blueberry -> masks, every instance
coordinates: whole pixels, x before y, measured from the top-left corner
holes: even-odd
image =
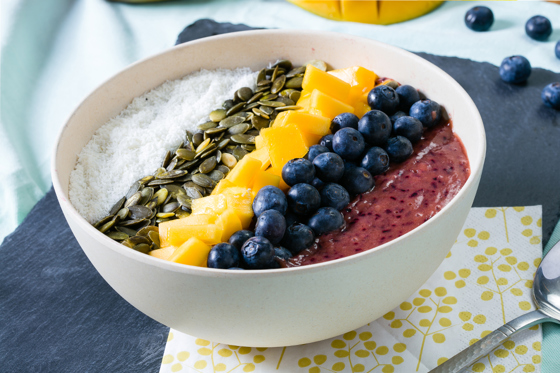
[[[406,138],[402,136],[395,136],[397,137],[390,138],[387,143],[386,150],[391,162],[401,163],[407,159],[413,152],[413,148],[411,142]]]
[[[208,254],[207,263],[208,268],[217,268],[226,269],[239,266],[240,257],[239,250],[231,244],[227,243],[219,243],[213,247]]]
[[[546,86],[541,93],[541,97],[545,105],[554,109],[560,110],[560,82],[555,82]]]
[[[290,188],[287,195],[288,203],[291,211],[296,214],[301,215],[307,215],[312,213],[319,208],[320,204],[320,195],[316,188],[308,184],[302,184],[297,184]]]
[[[320,154],[332,151],[333,150],[329,150],[327,147],[320,145],[314,145],[310,147],[307,155],[307,159],[312,162],[313,162],[314,158]]]
[[[399,118],[400,118],[407,115],[405,112],[401,111],[398,111],[390,117],[390,120],[393,125]]]
[[[241,249],[243,245],[249,238],[254,237],[254,232],[249,230],[241,230],[236,232],[231,235],[228,242],[239,250],[241,250]]]
[[[257,220],[255,227],[255,236],[261,236],[267,238],[271,243],[275,244],[279,243],[283,236],[286,228],[286,220],[282,214],[275,210],[268,210],[261,213]]]
[[[338,115],[331,121],[330,130],[334,134],[340,129],[349,127],[357,130],[359,118],[355,115],[351,113],[343,113]]]
[[[412,105],[410,112],[410,116],[415,118],[419,120],[424,127],[430,128],[436,125],[440,122],[441,118],[441,110],[440,105],[436,102],[428,99],[419,101]]]
[[[283,192],[278,188],[274,186],[266,186],[259,190],[259,191],[254,199],[252,207],[253,207],[254,215],[258,217],[261,213],[267,210],[278,210],[281,214],[285,214],[287,209],[287,201],[285,196]]]
[[[282,177],[284,181],[287,185],[292,186],[299,183],[311,183],[315,176],[315,169],[311,161],[303,158],[297,158],[291,160],[286,163],[282,169]]]
[[[560,59],[560,40],[559,40],[556,45],[555,48],[555,54],[558,59]]]
[[[231,270],[245,270],[243,268],[237,267],[231,267],[227,269]]]
[[[511,56],[504,59],[501,64],[499,71],[500,76],[502,80],[508,83],[512,83],[516,84],[525,82],[531,74],[532,69],[529,61],[525,57],[521,56]]]
[[[374,176],[379,175],[387,171],[389,167],[389,157],[386,151],[379,147],[373,147],[367,150],[361,162],[361,166],[368,171]]]
[[[343,216],[340,212],[335,209],[331,207],[321,207],[315,214],[309,218],[308,223],[309,226],[314,232],[317,236],[342,228],[344,225],[344,220]]]
[[[290,211],[289,211],[285,214],[286,226],[288,227],[293,224],[295,223],[299,223],[301,218],[300,216],[295,214]]]
[[[493,23],[494,19],[493,13],[488,7],[482,6],[476,6],[467,11],[465,15],[465,23],[467,27],[474,31],[485,31],[489,30]]]
[[[283,247],[277,247],[275,248],[274,249],[275,253],[275,257],[279,258],[285,261],[289,260],[292,256],[292,253],[287,249]]]
[[[308,248],[314,243],[315,237],[314,233],[312,229],[306,225],[299,223],[291,224],[287,229],[283,239],[282,238],[281,244],[285,247],[294,255]]]
[[[246,264],[247,268],[254,269],[265,269],[278,267],[274,257],[275,252],[272,244],[268,239],[259,236],[255,236],[246,241],[241,250],[241,255],[244,263]]]
[[[409,116],[405,116],[400,118],[394,123],[393,128],[394,135],[403,136],[409,139],[413,144],[421,139],[423,132],[423,126],[421,122],[417,119]]]
[[[317,189],[319,191],[321,191],[325,184],[322,180],[317,177],[315,177],[313,181],[309,184],[311,185]]]
[[[552,26],[550,20],[543,16],[537,15],[532,17],[526,22],[525,29],[527,35],[533,39],[539,41],[546,41],[552,33]]]
[[[333,151],[332,143],[333,137],[333,136],[334,135],[330,134],[322,137],[319,142],[319,145],[321,145],[325,147],[331,152]]]
[[[327,183],[320,193],[321,197],[321,207],[332,207],[339,211],[340,211],[350,203],[350,197],[348,192],[345,188],[338,184],[334,183]]]
[[[384,113],[378,110],[370,110],[360,120],[358,124],[358,130],[363,136],[366,143],[375,146],[383,146],[390,136],[392,129],[391,119]]]
[[[409,85],[400,85],[396,90],[399,100],[400,105],[399,106],[401,110],[407,112],[414,103],[420,100],[419,92],[413,87]]]
[[[345,160],[354,160],[359,158],[365,148],[365,144],[364,139],[361,133],[357,130],[353,128],[343,128],[334,134],[333,141],[333,148],[334,152],[341,156]]]
[[[386,85],[379,85],[370,91],[367,98],[369,106],[374,110],[380,110],[388,115],[392,115],[397,111],[399,104],[399,97],[393,88]]]
[[[339,180],[342,176],[344,172],[344,162],[340,156],[335,153],[329,152],[318,155],[313,161],[316,171],[316,176],[325,182],[335,182]]]
[[[346,171],[343,177],[341,184],[349,193],[354,194],[360,194],[366,192],[370,190],[375,186],[375,182],[373,177],[371,173],[365,169],[361,167],[356,167],[350,169]]]
[[[344,173],[348,172],[346,171],[352,168],[358,167],[358,165],[352,162],[347,161],[345,162],[344,163]]]

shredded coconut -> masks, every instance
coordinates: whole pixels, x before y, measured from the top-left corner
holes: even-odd
[[[220,107],[225,100],[232,98],[235,91],[244,86],[254,89],[257,75],[248,68],[239,68],[234,70],[219,69],[210,71],[202,70],[188,75],[181,79],[167,82],[135,99],[116,117],[110,120],[95,132],[92,138],[79,154],[77,164],[70,177],[69,193],[70,201],[82,216],[92,224],[107,215],[112,206],[125,195],[135,181],[147,175],[152,175],[161,164],[166,152],[174,150],[185,140],[186,130],[194,133],[198,130],[197,125],[206,121],[210,112]]]

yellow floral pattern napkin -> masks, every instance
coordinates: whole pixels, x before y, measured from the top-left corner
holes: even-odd
[[[196,338],[170,329],[160,372],[299,372],[303,373],[342,372],[390,373],[395,372],[426,372],[508,321],[535,308],[531,300],[532,279],[541,259],[541,206],[521,207],[473,208],[451,251],[439,268],[419,290],[397,308],[365,326],[328,340],[305,345],[280,348],[255,348],[226,345]],[[473,365],[468,371],[489,373],[516,372],[540,372],[542,329],[538,326],[519,334]]]

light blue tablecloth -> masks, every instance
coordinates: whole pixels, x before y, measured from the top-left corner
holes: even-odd
[[[101,0],[3,0],[1,16],[1,48],[0,203],[0,240],[15,229],[34,205],[50,188],[50,161],[57,134],[74,107],[95,87],[130,63],[173,46],[179,31],[201,17],[258,27],[299,28],[336,31],[372,38],[410,50],[488,62],[498,65],[505,56],[524,54],[534,66],[560,72],[560,61],[554,57],[554,45],[560,38],[560,6],[541,2],[490,2],[485,4],[493,10],[496,20],[490,32],[476,33],[466,28],[463,21],[465,12],[475,4],[468,2],[448,2],[434,12],[418,19],[391,26],[381,26],[325,20],[281,0],[229,1],[179,1],[145,5],[114,4]],[[553,23],[555,30],[548,42],[535,42],[524,34],[524,24],[529,17],[537,14],[546,15]],[[560,372],[560,358],[547,360],[545,356],[544,373]],[[560,346],[560,335],[556,340]]]

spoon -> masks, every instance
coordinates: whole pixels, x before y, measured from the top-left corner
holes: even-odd
[[[545,322],[551,322],[560,323],[560,242],[558,242],[543,259],[536,272],[533,285],[532,295],[535,303],[538,309],[522,315],[507,323],[491,333],[429,372],[430,373],[457,373],[468,367],[482,357],[489,353],[514,334],[523,329]]]

